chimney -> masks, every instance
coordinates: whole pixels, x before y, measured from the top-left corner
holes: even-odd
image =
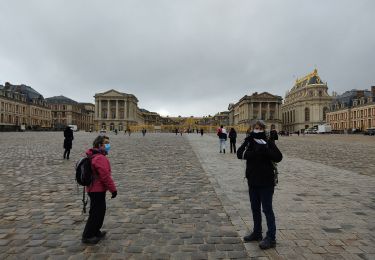
[[[364,90],[357,90],[356,93],[356,97],[359,98],[364,97]]]

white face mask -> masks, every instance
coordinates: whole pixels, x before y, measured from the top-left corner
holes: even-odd
[[[259,129],[254,129],[253,132],[256,133],[262,133],[264,131]]]

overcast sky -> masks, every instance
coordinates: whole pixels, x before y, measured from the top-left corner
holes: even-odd
[[[329,92],[336,91],[340,93],[354,88],[365,89],[375,84],[375,0],[273,0],[164,0],[105,1],[55,0],[0,0],[0,84],[7,82],[29,85],[46,97],[56,96],[61,94],[80,102],[94,102],[93,94],[111,89],[133,94],[138,98],[140,107],[166,115],[202,116],[226,110],[229,103],[237,102],[243,95],[266,91],[284,97],[286,91],[293,86],[296,76],[301,77],[317,68],[322,80],[328,82]]]

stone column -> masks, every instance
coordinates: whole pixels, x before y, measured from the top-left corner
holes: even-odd
[[[116,119],[119,119],[119,103],[118,105],[119,101],[120,100],[116,100]]]
[[[95,104],[95,117],[98,117],[98,102],[96,99]]]
[[[267,102],[267,107],[266,118],[264,119],[268,120],[270,117],[270,104],[271,103]]]
[[[263,118],[261,117],[262,115],[262,102],[259,102],[258,118],[259,119]]]
[[[127,107],[128,103],[127,100],[124,100],[124,119],[127,120],[128,119],[127,112],[128,111]]]
[[[110,100],[107,100],[107,119],[110,119]]]
[[[100,98],[99,97],[98,103],[98,107],[99,111],[98,116],[98,120],[101,120],[102,118],[102,102]]]
[[[251,123],[252,120],[254,116],[254,105],[252,101],[250,108],[249,122]]]

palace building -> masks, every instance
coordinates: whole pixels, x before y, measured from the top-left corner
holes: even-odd
[[[77,125],[78,129],[87,131],[94,130],[94,116],[95,108],[94,104],[88,103],[80,103],[73,100],[64,96],[60,95],[54,97],[46,98],[47,103],[50,105],[52,112],[52,127],[56,130],[60,130],[64,129],[68,125]]]
[[[0,85],[0,130],[18,130],[22,128],[29,129],[34,129],[38,130],[43,129],[50,129],[52,120],[51,119],[51,110],[42,95],[30,87],[23,84],[19,85],[13,85],[7,82],[3,85]]]
[[[281,130],[281,115],[280,110],[282,102],[282,97],[265,92],[259,94],[256,92],[249,96],[246,95],[242,98],[235,104],[230,104],[228,108],[229,112],[229,116],[228,121],[229,125],[237,127],[241,129],[246,129],[256,120],[263,120],[266,124],[268,130],[271,125],[275,125],[277,130]]]
[[[354,129],[359,129],[357,130],[363,131],[369,128],[375,127],[375,86],[371,86],[371,91],[367,90],[355,90],[347,91],[341,95],[335,96],[330,108],[330,112],[327,115],[327,121],[331,126],[333,131],[339,133],[350,132]]]
[[[95,130],[107,130],[112,131],[116,129],[120,131],[128,129],[131,126],[143,123],[142,113],[140,111],[138,107],[138,99],[134,95],[123,93],[112,89],[103,93],[96,93],[94,97],[95,99],[95,118],[94,122],[95,126]]]
[[[328,88],[327,83],[324,83],[320,78],[316,68],[313,72],[300,79],[297,79],[292,89],[286,93],[283,105],[281,107],[282,114],[283,130],[290,132],[303,131],[306,129],[326,122],[326,115],[329,110],[332,98],[328,93]]]

